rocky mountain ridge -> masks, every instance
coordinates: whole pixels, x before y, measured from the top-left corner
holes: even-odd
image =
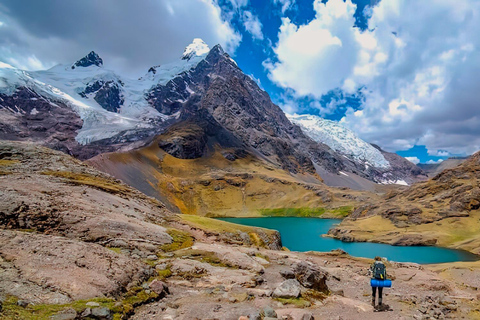
[[[32,140],[67,152],[83,159],[94,156],[98,153],[132,149],[148,145],[157,135],[167,132],[176,141],[162,143],[166,151],[180,158],[202,156],[214,145],[223,143],[230,148],[233,142],[238,154],[250,153],[293,174],[307,173],[320,179],[325,172],[330,175],[329,181],[345,173],[376,182],[393,183],[400,181],[412,182],[423,178],[423,171],[393,166],[389,172],[352,161],[320,141],[314,141],[298,127],[290,122],[280,108],[272,103],[267,93],[259,88],[218,45],[211,49],[199,38],[186,48],[180,61],[150,68],[146,75],[137,80],[128,79],[104,68],[102,59],[94,51],[70,66],[57,66],[47,71],[27,72],[4,66],[0,70],[0,99],[0,139]],[[192,122],[202,129],[202,136],[186,136],[183,132]],[[206,137],[212,128],[221,128],[222,134],[217,134],[214,140]],[[57,113],[68,115],[70,121],[54,122]],[[42,101],[44,107],[35,108],[36,101]],[[191,147],[198,149],[191,153]],[[64,131],[60,136],[57,131]]]

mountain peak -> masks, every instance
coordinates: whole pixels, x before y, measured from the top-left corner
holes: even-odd
[[[192,57],[197,56],[201,56],[207,54],[210,50],[209,46],[201,39],[199,38],[195,38],[191,44],[186,47],[183,54],[181,59],[184,60],[190,60]]]
[[[97,53],[93,51],[91,51],[91,52],[78,61],[73,65],[72,64],[72,69],[75,69],[75,67],[88,67],[92,65],[94,65],[99,66],[97,67],[103,66],[103,61]]]

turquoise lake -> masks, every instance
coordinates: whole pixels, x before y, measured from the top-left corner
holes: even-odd
[[[359,242],[350,243],[326,237],[322,237],[334,224],[338,224],[341,220],[331,219],[305,218],[297,217],[263,217],[261,218],[222,218],[218,220],[221,220],[244,225],[260,227],[277,230],[281,233],[282,245],[293,251],[330,251],[336,249],[341,249],[353,256],[372,258],[376,256],[386,257],[390,260],[400,262],[412,262],[422,264],[440,263],[460,261],[474,261],[479,259],[479,257],[466,251],[438,247],[418,246],[409,247],[401,246],[394,246],[383,244]]]

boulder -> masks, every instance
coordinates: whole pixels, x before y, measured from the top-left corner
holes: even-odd
[[[265,318],[269,317],[273,318],[277,318],[277,315],[274,309],[269,306],[265,306],[262,312],[262,313],[264,317]]]
[[[293,269],[293,273],[295,274],[295,277],[304,287],[313,289],[319,291],[324,292],[328,292],[328,287],[326,283],[327,277],[327,272],[321,269],[313,263],[303,261],[296,264]]]
[[[72,320],[76,319],[77,315],[77,313],[74,309],[70,308],[65,310],[64,310],[50,317],[51,320]]]
[[[98,307],[93,309],[92,310],[92,316],[99,319],[109,319],[111,314],[111,312],[108,308],[104,307]]]
[[[285,278],[286,279],[295,279],[295,275],[292,270],[288,269],[284,269],[286,270],[281,270],[280,272],[281,276]]]
[[[149,285],[149,287],[150,289],[161,297],[163,297],[168,294],[169,294],[169,289],[167,285],[163,282],[155,279]]]
[[[301,286],[299,282],[295,279],[288,279],[280,284],[275,290],[272,295],[277,298],[296,298],[300,296],[301,288]]]

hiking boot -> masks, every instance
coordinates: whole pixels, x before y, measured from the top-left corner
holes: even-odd
[[[372,298],[372,303],[371,301],[372,307],[375,307],[375,298]]]

